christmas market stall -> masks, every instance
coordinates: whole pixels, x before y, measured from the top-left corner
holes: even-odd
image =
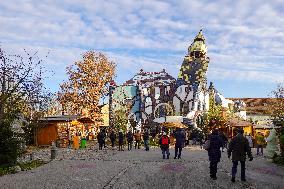
[[[249,134],[253,134],[253,124],[250,122],[243,120],[239,118],[233,118],[228,120],[228,125],[230,129],[231,133],[230,132],[231,136],[234,136],[234,130],[238,129],[240,128],[244,130],[244,133]]]
[[[58,147],[67,147],[72,141],[73,137],[77,134],[80,138],[94,139],[95,137],[95,133],[97,128],[94,126],[94,122],[89,118],[84,117],[80,117],[76,115],[61,115],[63,116],[59,116],[45,117],[40,120],[41,124],[41,126],[36,132],[36,145],[51,145],[51,141],[56,141]]]
[[[68,146],[69,141],[68,130],[69,132],[69,127],[71,127],[71,123],[72,121],[77,119],[79,117],[76,115],[63,115],[59,116],[53,116],[45,117],[40,119],[40,127],[36,129],[36,131],[35,144],[40,146],[51,145],[52,140],[53,141],[58,141],[59,144],[60,142],[62,147],[66,146],[66,143]]]

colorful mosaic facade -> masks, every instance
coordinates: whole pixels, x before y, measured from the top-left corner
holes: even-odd
[[[186,83],[191,85],[193,85],[195,90],[199,85],[206,85],[207,81],[206,77],[206,73],[208,68],[209,61],[209,57],[207,57],[207,47],[205,43],[205,39],[202,33],[202,29],[195,38],[193,42],[189,47],[188,49],[188,53],[184,58],[179,74],[178,79],[181,83]]]
[[[141,121],[143,125],[150,127],[158,123],[165,122],[167,117],[173,117],[177,116],[187,118],[191,112],[195,112],[204,111],[209,109],[209,94],[207,84],[206,74],[209,62],[209,58],[207,56],[207,48],[205,44],[205,39],[201,30],[195,38],[193,42],[188,48],[188,52],[183,61],[178,78],[176,79],[170,75],[164,70],[160,72],[146,72],[142,70],[131,79],[127,81],[122,85],[114,88],[112,94],[111,98],[112,103],[110,112],[116,111],[122,105],[130,104],[131,108],[129,110],[129,119],[134,119],[137,123]]]

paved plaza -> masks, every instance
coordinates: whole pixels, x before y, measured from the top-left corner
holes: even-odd
[[[160,189],[172,188],[176,189],[181,188],[198,188],[202,189],[209,188],[250,188],[271,189],[275,188],[279,189],[284,187],[284,167],[279,167],[268,161],[263,157],[255,157],[253,162],[247,162],[247,182],[241,182],[238,169],[238,177],[235,183],[231,183],[230,176],[231,163],[227,156],[226,152],[223,152],[221,161],[218,166],[217,180],[210,179],[209,174],[209,165],[207,152],[197,147],[188,147],[184,149],[182,159],[173,159],[173,149],[171,149],[171,154],[170,159],[162,159],[160,148],[152,148],[147,152],[143,150],[121,151],[110,149],[98,151],[95,145],[86,149],[75,151],[71,149],[59,149],[58,158],[38,168],[28,171],[23,171],[19,173],[0,177],[0,188],[5,189],[15,188],[16,189],[25,188],[29,189],[38,188],[99,188],[121,188],[125,189],[130,188],[132,189],[137,188],[162,188]],[[45,149],[36,153],[35,158],[50,158],[49,149]]]

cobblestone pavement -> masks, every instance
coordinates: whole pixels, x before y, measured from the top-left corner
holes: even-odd
[[[170,150],[171,154],[170,159],[163,160],[160,149],[158,148],[152,148],[147,152],[142,149],[129,151],[118,151],[115,149],[107,149],[102,151],[98,151],[96,146],[91,145],[86,149],[75,151],[71,149],[60,149],[56,160],[51,161],[43,166],[29,171],[23,171],[19,173],[0,177],[0,188],[25,188],[29,189],[38,188],[103,188],[121,188],[125,189],[130,188],[161,188],[165,189],[170,188],[198,188],[202,189],[211,188],[248,188],[252,189],[257,188],[264,189],[283,188],[284,180],[284,167],[277,166],[268,161],[263,157],[255,157],[253,162],[247,162],[247,182],[241,182],[238,169],[238,177],[235,183],[231,183],[230,178],[231,162],[227,157],[226,152],[222,153],[222,159],[218,166],[217,181],[209,179],[209,165],[207,152],[197,147],[184,148],[183,151],[182,159],[173,159],[174,149]],[[50,149],[46,148],[35,152],[34,158],[48,161],[50,156]],[[21,160],[25,161],[30,157],[26,157]]]

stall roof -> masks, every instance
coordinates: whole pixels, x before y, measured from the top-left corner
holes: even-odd
[[[228,120],[228,124],[232,125],[230,126],[239,127],[251,126],[254,125],[250,122],[236,118],[231,118],[233,119]]]
[[[77,119],[81,116],[77,115],[61,115],[57,116],[49,116],[38,119],[41,121],[72,121]]]

